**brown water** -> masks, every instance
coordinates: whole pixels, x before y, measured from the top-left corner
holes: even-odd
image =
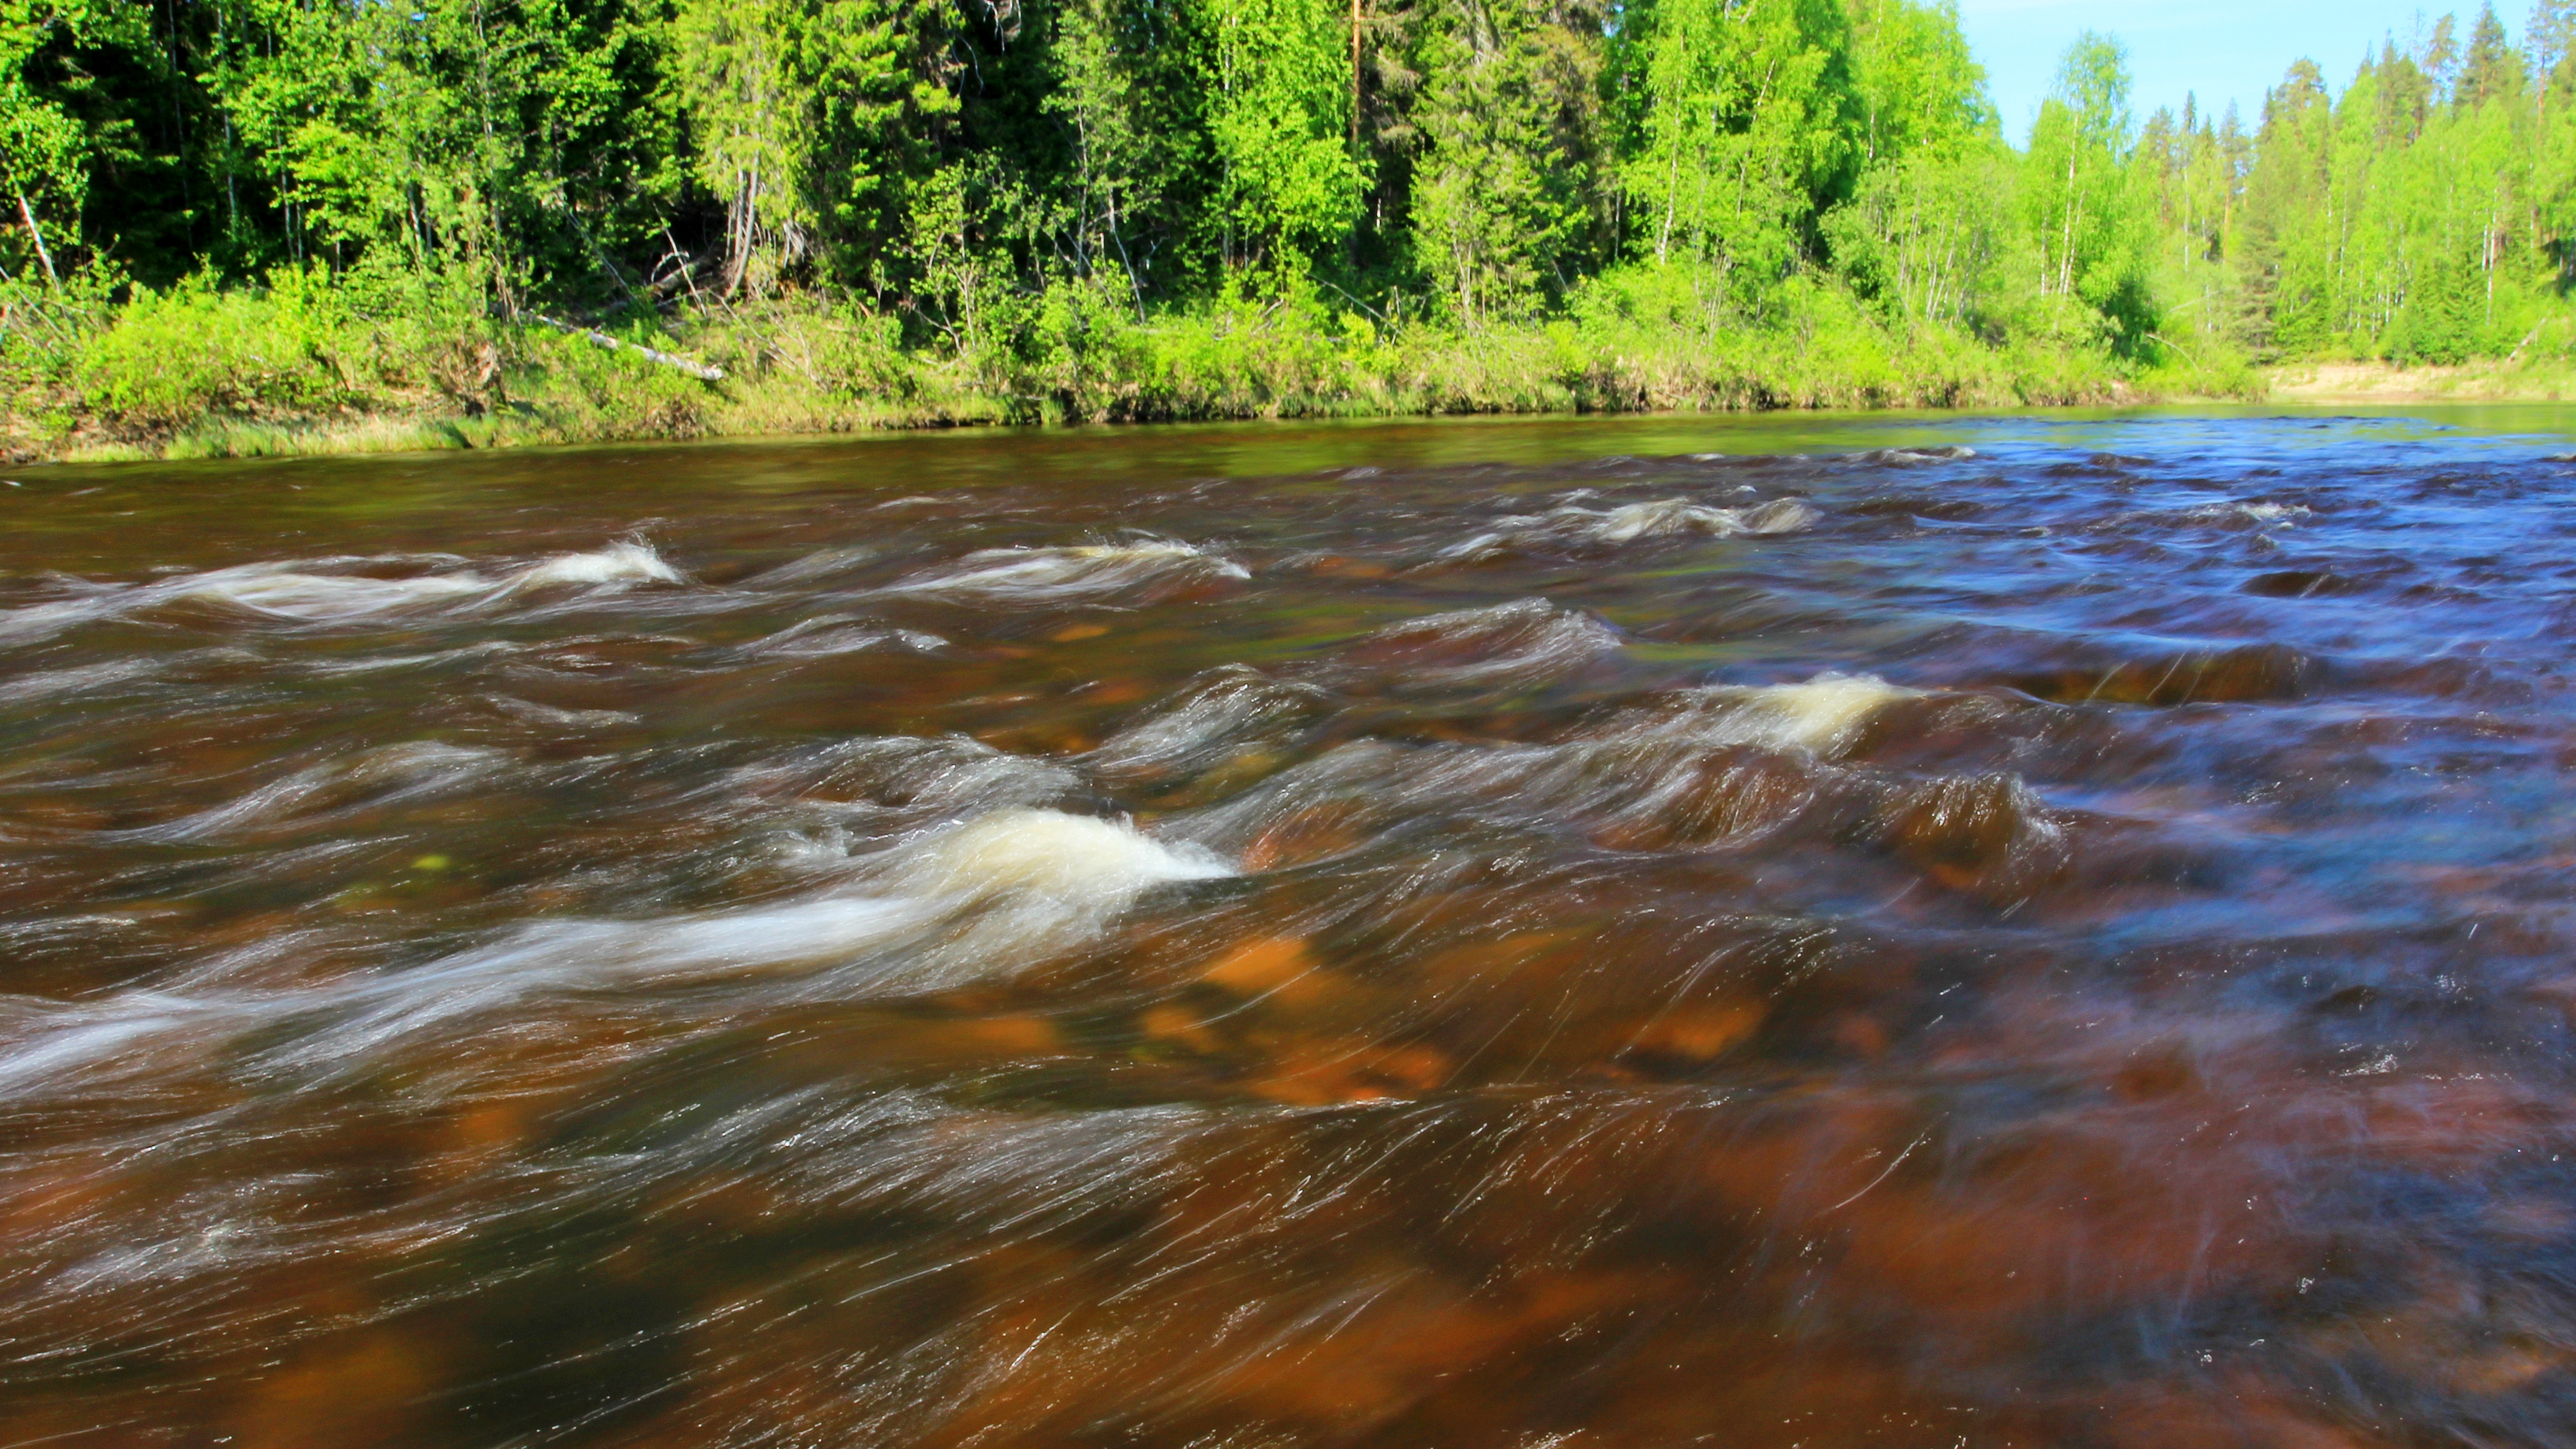
[[[2575,417],[2543,411],[2439,420],[2224,417],[1576,422],[1005,435],[26,473],[0,499],[0,1445],[1744,1446],[2576,1445],[2576,550]]]

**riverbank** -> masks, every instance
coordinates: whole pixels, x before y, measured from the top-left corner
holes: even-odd
[[[903,348],[882,320],[809,308],[742,309],[681,324],[632,322],[570,332],[538,322],[427,326],[339,320],[242,298],[208,298],[191,307],[134,307],[68,345],[0,354],[9,405],[0,425],[0,456],[13,463],[351,454],[1005,425],[1455,415],[2074,406],[2215,400],[2364,405],[2562,400],[2576,395],[2576,368],[2560,355],[2409,368],[2378,362],[2136,367],[2094,348],[2026,339],[1999,347],[1931,328],[1903,335],[1850,317],[1831,327],[1713,330],[1625,321],[1584,326],[1565,319],[1465,333],[1423,325],[1382,328],[1355,314],[1246,307],[1147,322],[1092,319],[1072,345],[1030,355],[990,347]]]
[[[374,452],[986,425],[1478,414],[1681,412],[2077,405],[2257,394],[2261,382],[2243,366],[2147,368],[2118,360],[2092,342],[2021,336],[1996,346],[1948,328],[1893,329],[1831,292],[1752,327],[1734,319],[1616,311],[1468,331],[1378,318],[1316,298],[1238,303],[1143,320],[1113,308],[1038,317],[1003,341],[965,328],[930,346],[904,345],[894,319],[804,302],[707,309],[676,318],[635,316],[571,330],[555,320],[502,321],[445,307],[356,307],[338,288],[252,294],[178,291],[109,307],[21,309],[0,353],[7,456],[16,463]]]
[[[2396,404],[2427,402],[2560,402],[2576,396],[2576,369],[2565,356],[2482,360],[2451,366],[2402,367],[2384,362],[2336,362],[2300,364],[2269,369],[2264,378],[2267,396],[2277,400],[2316,403]]]

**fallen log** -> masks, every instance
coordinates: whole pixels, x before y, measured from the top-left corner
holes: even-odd
[[[653,362],[676,369],[705,381],[722,381],[726,375],[722,369],[639,344],[622,340],[605,333],[534,313],[524,313],[528,319],[563,333],[580,337],[605,350],[634,352]]]

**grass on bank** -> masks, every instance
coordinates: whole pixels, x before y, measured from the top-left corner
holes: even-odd
[[[2098,337],[2031,324],[1985,340],[1951,327],[1893,327],[1838,286],[1792,281],[1757,319],[1704,299],[1686,277],[1633,272],[1588,282],[1561,317],[1463,328],[1381,318],[1349,300],[1312,290],[1142,318],[1110,296],[1059,287],[1009,319],[944,320],[929,345],[905,345],[899,319],[801,296],[608,317],[595,325],[614,336],[722,368],[715,383],[539,324],[494,318],[476,293],[441,293],[433,282],[282,271],[256,292],[186,282],[168,291],[0,288],[0,374],[7,453],[16,459],[265,456],[983,424],[1460,414],[2051,405],[2176,396],[2252,396],[2261,382],[2239,359],[2167,356],[2155,367],[2116,359]]]

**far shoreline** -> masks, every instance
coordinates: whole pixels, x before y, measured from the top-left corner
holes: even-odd
[[[2324,404],[2559,403],[2576,396],[2576,375],[2564,370],[2500,361],[2402,367],[2382,361],[2285,363],[2264,370],[2264,401]]]
[[[659,419],[592,419],[569,431],[542,411],[457,412],[390,409],[298,418],[209,417],[160,439],[134,440],[75,434],[50,448],[21,448],[6,462],[18,467],[438,453],[695,442],[818,441],[835,438],[952,432],[1162,429],[1195,425],[1453,420],[1772,417],[1803,414],[1971,417],[1999,413],[2188,408],[2476,406],[2562,404],[2576,398],[2576,372],[2554,359],[2523,364],[2498,361],[2404,367],[2384,362],[2302,362],[2261,367],[2241,393],[2198,392],[2118,382],[2067,398],[1969,397],[1947,405],[1843,396],[1784,402],[1709,402],[1621,407],[1547,404],[1529,397],[1436,407],[1386,406],[1383,400],[1299,399],[1288,407],[1218,415],[1107,419],[1029,418],[994,408],[936,406],[861,397],[779,411],[754,404],[697,415],[681,428],[657,426]]]

